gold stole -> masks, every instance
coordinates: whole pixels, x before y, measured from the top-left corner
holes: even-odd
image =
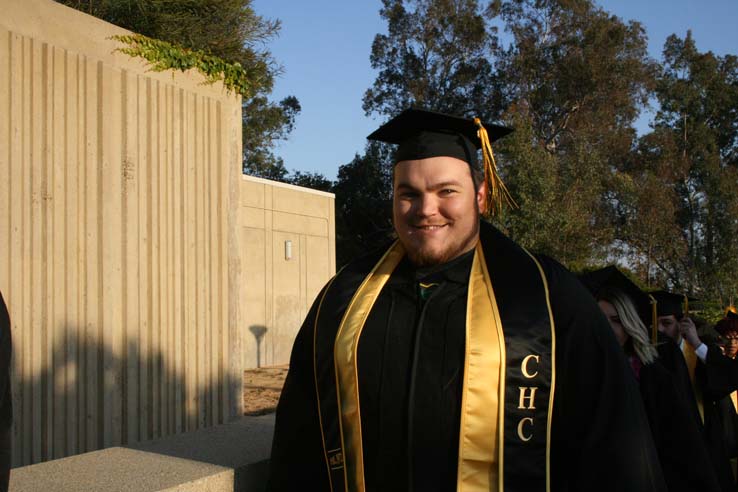
[[[505,377],[505,347],[501,321],[488,271],[480,243],[477,243],[470,276],[467,306],[466,325],[465,366],[462,395],[457,492],[497,491],[503,489],[502,479],[503,447]],[[497,392],[489,390],[497,387]]]
[[[485,492],[502,490],[502,466],[504,398],[505,351],[501,322],[480,241],[476,247],[470,276],[466,326],[466,352],[462,399],[457,490],[467,492]],[[396,241],[365,279],[354,295],[339,326],[334,347],[334,360],[338,391],[339,422],[344,454],[344,471],[348,492],[365,492],[357,359],[357,348],[362,329],[376,299],[405,253],[401,244]],[[497,388],[496,393],[489,388]]]
[[[698,356],[697,356],[695,350],[690,344],[683,340],[681,349],[686,363],[692,389],[698,408],[701,420],[704,424],[704,404],[702,394],[697,383],[695,374]]]

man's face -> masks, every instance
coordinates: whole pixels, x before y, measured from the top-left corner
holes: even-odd
[[[659,332],[663,333],[670,338],[676,342],[679,341],[680,335],[678,321],[674,315],[670,315],[666,316],[658,316],[658,323],[657,327]]]
[[[411,261],[418,267],[445,263],[472,249],[477,244],[479,233],[479,211],[485,200],[484,185],[475,190],[469,165],[463,161],[452,157],[434,157],[425,159],[401,161],[395,166],[393,190],[393,219],[395,230]]]
[[[732,332],[725,335],[725,342],[723,350],[725,355],[731,358],[735,358],[738,353],[738,333]]]

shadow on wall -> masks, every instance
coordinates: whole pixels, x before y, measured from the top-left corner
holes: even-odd
[[[256,359],[257,363],[256,367],[259,368],[261,367],[261,346],[264,336],[267,331],[267,327],[262,325],[253,325],[248,328],[254,336],[256,340]]]
[[[102,333],[78,335],[82,330],[69,326],[56,332],[58,341],[50,347],[41,345],[41,362],[37,359],[22,360],[15,356],[13,372],[14,417],[13,430],[13,467],[23,466],[113,446],[127,445],[224,423],[230,419],[228,388],[238,388],[236,397],[240,398],[241,379],[234,381],[228,372],[227,353],[221,350],[217,360],[212,360],[210,347],[206,345],[195,353],[180,339],[174,341],[178,346],[165,352],[156,347],[158,340],[127,341],[114,348],[109,343],[99,343]]]

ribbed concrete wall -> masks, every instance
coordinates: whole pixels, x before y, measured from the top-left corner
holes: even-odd
[[[240,224],[241,243],[249,246],[241,250],[243,275],[248,288],[244,290],[242,323],[248,330],[243,339],[244,367],[254,367],[287,363],[296,334],[315,297],[323,286],[335,272],[335,249],[334,194],[244,176],[241,181],[239,218]],[[288,241],[291,255],[287,257],[286,250]]]
[[[108,37],[123,30],[47,0],[0,0],[0,288],[9,306],[13,324],[14,360],[12,379],[15,421],[13,433],[14,466],[24,465],[212,425],[240,413],[241,356],[238,325],[239,263],[235,216],[240,172],[240,98],[226,93],[220,86],[206,86],[194,75],[148,72],[141,63],[113,50],[119,45]]]

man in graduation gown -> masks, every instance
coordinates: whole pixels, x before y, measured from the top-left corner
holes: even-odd
[[[704,419],[703,415],[702,400],[697,393],[698,389],[694,383],[694,374],[698,358],[693,348],[685,342],[680,329],[680,323],[691,323],[690,317],[684,317],[684,296],[664,291],[656,291],[650,293],[653,304],[656,310],[655,319],[651,321],[655,326],[657,333],[657,348],[662,365],[673,375],[675,384],[680,392],[688,403],[690,411],[696,423],[702,428]]]
[[[637,387],[615,338],[590,294],[566,269],[551,259],[531,255],[480,218],[480,211],[499,210],[505,190],[496,174],[489,141],[510,131],[479,122],[416,110],[407,110],[368,137],[398,145],[393,181],[393,218],[398,240],[389,247],[349,263],[321,291],[306,318],[293,347],[289,371],[277,411],[268,490],[383,491],[642,491],[665,490]],[[481,146],[484,165],[483,179],[477,164],[477,151]]]

